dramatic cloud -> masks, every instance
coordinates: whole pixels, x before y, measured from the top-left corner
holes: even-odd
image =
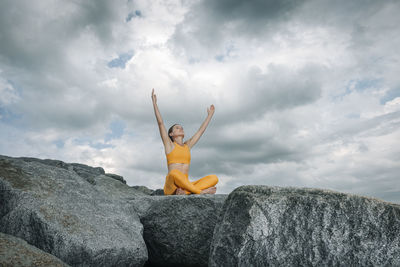
[[[107,171],[123,175],[130,185],[144,185],[154,189],[163,187],[167,169],[165,155],[151,101],[151,89],[155,88],[159,107],[166,127],[179,122],[184,128],[186,140],[197,131],[207,115],[207,107],[214,103],[215,113],[206,131],[193,149],[189,176],[192,180],[211,174],[218,175],[217,193],[228,193],[239,185],[254,184],[324,188],[375,197],[400,203],[400,75],[400,32],[398,28],[400,5],[399,1],[274,1],[213,1],[207,0],[185,1],[49,1],[1,1],[0,6],[0,154],[57,159],[104,167]]]

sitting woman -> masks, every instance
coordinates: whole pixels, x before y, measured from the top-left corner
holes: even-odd
[[[153,88],[152,93],[152,97],[155,113],[166,154],[168,167],[168,174],[167,174],[164,186],[164,194],[166,195],[203,194],[215,194],[216,190],[215,186],[218,182],[218,179],[216,175],[209,175],[201,178],[193,182],[189,181],[188,176],[190,161],[190,149],[196,144],[206,128],[213,115],[215,109],[213,105],[209,108],[207,108],[208,115],[198,131],[194,136],[183,143],[184,131],[181,125],[175,124],[170,128],[167,134],[163,121],[156,102],[156,96]]]

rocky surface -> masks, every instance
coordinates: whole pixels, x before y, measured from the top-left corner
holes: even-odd
[[[0,266],[9,264],[14,258],[23,264],[35,266],[57,266],[57,259],[72,266],[281,266],[400,266],[400,205],[372,198],[319,189],[287,187],[241,186],[229,194],[164,196],[162,189],[153,190],[143,186],[128,186],[122,176],[105,173],[101,167],[92,167],[77,163],[67,163],[57,160],[0,156],[0,232],[6,233],[0,237],[0,256],[7,259],[7,263],[0,262]],[[55,256],[55,263],[46,264],[48,254]],[[38,261],[30,256],[42,253]]]
[[[148,195],[156,196],[157,194],[157,196],[164,195],[164,190],[162,189],[158,189],[154,190],[150,189],[145,186],[131,186],[131,187],[144,193]]]
[[[161,196],[154,196],[141,199],[143,205],[135,205],[142,208],[137,211],[144,227],[144,237],[148,251],[148,262],[146,266],[207,266],[211,241],[214,228],[220,218],[220,212],[227,195],[223,194],[217,194],[215,195],[183,195]]]
[[[215,227],[210,251],[209,266],[400,266],[400,205],[386,202],[374,198],[370,198],[327,190],[287,187],[272,187],[260,186],[240,186],[230,193],[224,204],[222,211],[222,221]]]
[[[30,244],[57,257],[66,263],[76,266],[142,266],[147,260],[147,251],[143,236],[143,227],[131,203],[125,200],[133,196],[132,200],[144,194],[125,185],[116,179],[103,175],[104,171],[80,164],[73,165],[58,161],[21,158],[22,159],[0,156],[0,222],[0,231],[24,239]],[[93,177],[93,181],[87,177]]]
[[[0,266],[14,266],[23,267],[42,266],[65,267],[69,266],[56,257],[37,248],[33,246],[28,244],[25,240],[9,235],[0,232]]]
[[[86,165],[78,163],[66,163],[62,161],[58,160],[46,159],[41,159],[30,157],[20,157],[20,159],[26,162],[39,162],[46,165],[53,166],[73,171],[80,176],[88,181],[89,183],[94,184],[96,183],[95,178],[99,175],[104,175],[120,181],[126,184],[126,182],[122,176],[115,174],[110,173],[106,173],[102,167],[93,167]]]

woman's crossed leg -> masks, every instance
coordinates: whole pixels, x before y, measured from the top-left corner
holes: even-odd
[[[175,168],[168,173],[164,187],[164,195],[171,195],[175,193],[181,194],[181,188],[187,194],[201,194],[202,190],[214,187],[218,182],[218,177],[215,175],[208,175],[197,180],[191,183],[188,178],[188,174],[185,174]],[[210,193],[214,193],[216,192],[210,189]]]

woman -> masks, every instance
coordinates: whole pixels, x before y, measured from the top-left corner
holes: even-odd
[[[167,159],[168,169],[168,173],[166,177],[164,188],[164,194],[166,195],[203,194],[215,194],[216,190],[215,186],[218,182],[218,179],[216,175],[209,175],[192,182],[189,181],[188,176],[190,161],[190,149],[196,144],[206,128],[213,115],[215,109],[213,105],[209,108],[207,108],[208,115],[198,131],[194,136],[183,143],[184,131],[181,125],[175,124],[168,130],[168,135],[160,113],[157,104],[156,96],[153,87],[152,96],[153,105],[161,136],[164,146]]]

